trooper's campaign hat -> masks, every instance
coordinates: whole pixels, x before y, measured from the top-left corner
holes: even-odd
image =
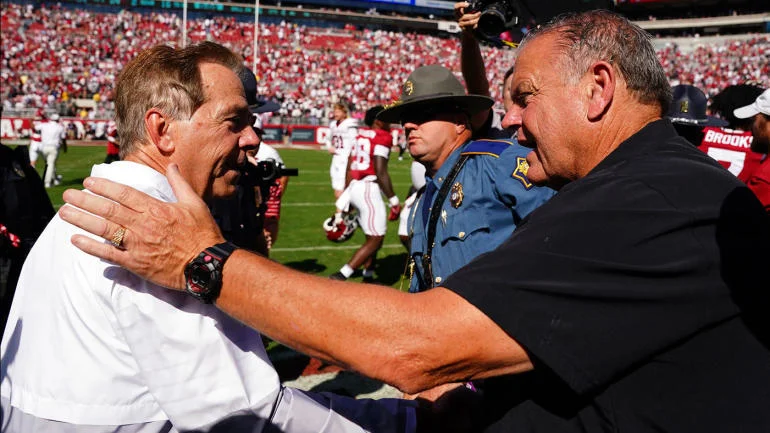
[[[257,84],[256,77],[252,71],[245,67],[244,67],[240,75],[240,78],[246,94],[247,102],[252,113],[256,114],[274,112],[280,110],[280,105],[276,102],[263,99],[258,97],[257,90]]]
[[[402,87],[402,92],[399,99],[388,105],[377,115],[377,119],[390,123],[399,123],[402,119],[402,115],[413,110],[431,107],[447,108],[447,111],[454,110],[459,110],[471,115],[490,109],[494,103],[493,99],[486,96],[466,94],[465,88],[451,71],[439,65],[430,65],[417,68],[411,73]]]
[[[728,122],[720,118],[706,115],[707,103],[707,99],[704,93],[699,89],[691,85],[677,85],[672,88],[673,97],[671,106],[666,116],[672,123],[704,127],[709,126],[723,127],[728,125]]]

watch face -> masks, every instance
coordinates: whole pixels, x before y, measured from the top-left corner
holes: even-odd
[[[206,291],[206,289],[211,282],[211,276],[212,270],[208,268],[208,266],[201,264],[196,264],[191,270],[189,280],[191,286],[191,290],[198,292]]]
[[[222,269],[225,261],[236,248],[233,244],[223,243],[210,247],[202,252],[186,266],[184,273],[186,281],[186,288],[187,292],[200,301],[206,303],[213,303],[215,299],[219,296],[222,284]]]

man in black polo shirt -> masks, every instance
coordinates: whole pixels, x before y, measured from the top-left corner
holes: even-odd
[[[723,167],[678,136],[668,120],[662,119],[670,99],[670,89],[647,34],[624,18],[603,10],[561,17],[529,34],[520,49],[512,84],[513,104],[502,125],[516,127],[519,142],[534,149],[528,156],[528,179],[560,189],[556,196],[532,213],[498,249],[478,257],[431,291],[410,295],[386,288],[325,280],[293,271],[241,250],[223,259],[221,285],[209,291],[218,308],[290,346],[385,381],[413,394],[443,383],[486,379],[480,413],[470,431],[505,432],[770,432],[770,341],[767,334],[768,284],[763,266],[770,255],[770,222],[753,194]],[[108,240],[119,224],[128,227],[123,251],[90,238],[75,237],[77,246],[172,288],[184,289],[183,269],[202,249],[222,241],[201,203],[188,193],[176,171],[168,171],[180,203],[163,204],[104,180],[86,182],[91,191],[122,202],[122,207],[85,193],[66,192],[66,201],[111,219],[107,221],[64,207],[62,217]]]

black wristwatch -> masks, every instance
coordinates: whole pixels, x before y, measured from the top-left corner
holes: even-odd
[[[204,303],[211,303],[215,301],[220,293],[222,285],[222,272],[225,262],[229,257],[238,247],[230,242],[224,242],[205,249],[185,267],[186,291],[194,297]]]

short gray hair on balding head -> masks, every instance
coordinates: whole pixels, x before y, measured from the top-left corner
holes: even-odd
[[[541,35],[556,34],[565,59],[560,66],[564,69],[565,79],[575,83],[585,74],[592,63],[598,61],[605,61],[612,65],[624,79],[630,92],[642,104],[659,106],[661,115],[667,112],[671,101],[671,87],[653,47],[648,33],[622,16],[605,10],[596,10],[580,13],[569,13],[557,16],[544,25],[530,32],[522,43],[521,47]]]

